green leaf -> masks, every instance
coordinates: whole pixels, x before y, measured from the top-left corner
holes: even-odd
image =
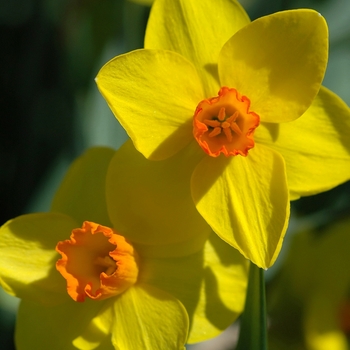
[[[244,312],[241,317],[241,328],[238,343],[236,350],[267,350],[267,340],[266,317],[265,285],[264,276],[264,270],[259,268],[254,264],[251,263],[249,277],[248,287]]]

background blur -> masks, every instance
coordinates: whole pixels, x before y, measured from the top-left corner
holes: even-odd
[[[117,148],[126,140],[126,136],[100,95],[93,79],[102,65],[116,55],[142,46],[144,33],[150,7],[125,0],[1,0],[0,5],[0,41],[1,45],[0,66],[0,225],[16,216],[33,211],[48,211],[51,198],[71,161],[88,147],[96,145],[105,145]],[[252,19],[281,10],[293,8],[312,8],[318,10],[327,20],[330,31],[330,52],[329,63],[324,85],[333,90],[350,105],[350,0],[241,0],[242,4]],[[306,228],[318,229],[350,214],[350,187],[347,183],[333,190],[313,197],[305,198],[293,203],[293,218],[283,251],[275,266],[268,272],[267,279],[273,281],[288,249],[288,242],[294,233]],[[17,300],[0,291],[0,349],[14,349],[12,338]],[[214,344],[207,345],[207,349],[232,349],[236,332],[227,332]],[[194,346],[190,349],[201,349],[204,347]]]

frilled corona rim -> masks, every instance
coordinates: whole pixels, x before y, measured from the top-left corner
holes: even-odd
[[[234,156],[239,154],[247,157],[249,149],[254,148],[254,143],[253,134],[260,121],[259,115],[249,110],[250,106],[250,100],[245,96],[240,95],[238,91],[233,88],[222,87],[217,96],[201,101],[198,105],[195,112],[193,122],[193,133],[195,138],[204,151],[211,156],[216,157],[222,153],[226,156]]]
[[[137,281],[138,271],[138,256],[132,245],[122,236],[112,229],[92,222],[85,221],[81,228],[74,229],[71,234],[70,239],[59,242],[56,247],[57,252],[61,254],[62,258],[57,261],[56,268],[67,281],[67,291],[74,301],[84,302],[86,296],[95,300],[102,300],[119,294],[123,292]]]

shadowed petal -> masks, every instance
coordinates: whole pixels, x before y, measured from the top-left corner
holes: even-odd
[[[204,248],[201,252],[180,258],[156,259],[144,259],[143,268],[139,277],[142,282],[154,285],[172,294],[184,304],[190,319],[190,333],[188,342],[193,343],[203,341],[219,335],[222,331],[232,324],[243,310],[247,281],[248,261],[235,249],[221,240],[216,234],[212,233]]]
[[[98,312],[103,306],[103,302],[95,302],[79,303],[69,300],[63,304],[55,306],[48,306],[31,302],[27,300],[23,300],[20,305],[17,317],[16,332],[15,336],[16,342],[16,349],[21,350],[46,349],[55,350],[74,350],[78,349],[72,344],[79,345],[74,340],[84,332],[90,321]],[[99,350],[112,350],[111,342],[105,342],[98,347],[92,347],[103,341],[105,337],[100,336],[98,342],[93,343],[92,341],[79,344],[85,346],[89,344],[87,347],[79,347],[77,348],[82,350],[94,349]]]
[[[188,317],[185,309],[181,303],[169,294],[154,287],[143,284],[131,288],[120,296],[114,306],[116,315],[118,322],[118,326],[113,329],[112,341],[116,348],[121,349],[168,350],[183,350],[186,342],[188,329]]]
[[[202,248],[205,239],[210,231],[209,227],[194,207],[190,191],[190,181],[192,172],[196,164],[203,156],[195,143],[193,147],[188,147],[170,159],[159,162],[153,162],[149,161],[136,151],[130,140],[118,150],[111,162],[107,178],[107,203],[110,217],[114,227],[122,234],[134,243],[144,244],[150,246],[170,245],[168,254],[177,255],[176,251],[181,251],[180,247],[173,246],[173,244],[187,242],[191,245],[190,250],[196,251]],[[163,246],[157,254],[163,256],[163,248],[168,249]],[[184,256],[189,253],[187,249],[183,249]],[[201,240],[193,239],[200,236],[204,238]]]
[[[109,148],[97,147],[88,150],[81,156],[74,161],[70,167],[53,200],[51,210],[67,214],[73,218],[78,222],[78,228],[85,221],[91,221],[100,223],[102,225],[111,226],[106,207],[105,190],[105,183],[107,170],[110,160],[116,151]]]

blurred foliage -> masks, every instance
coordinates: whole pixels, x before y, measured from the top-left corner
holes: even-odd
[[[98,1],[94,0],[74,1],[17,0],[0,2],[0,35],[2,46],[2,54],[0,58],[1,80],[0,109],[2,115],[0,121],[0,194],[2,201],[0,224],[22,213],[29,199],[45,176],[48,169],[54,163],[61,152],[68,152],[72,158],[76,153],[82,136],[75,132],[76,102],[76,95],[85,92],[98,70],[97,61],[108,40],[121,36],[123,7],[122,1],[108,0]]]

